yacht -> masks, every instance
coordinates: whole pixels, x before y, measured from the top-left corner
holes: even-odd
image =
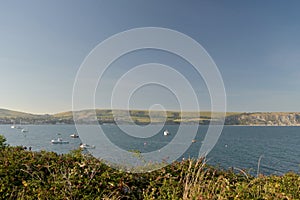
[[[67,144],[70,142],[62,140],[62,138],[59,138],[55,140],[54,139],[52,140],[51,141],[52,144]]]
[[[15,120],[14,122],[13,120],[13,125],[11,125],[11,128],[14,129],[16,128]]]
[[[79,138],[79,134],[78,136],[75,132],[74,134],[71,134],[70,137],[73,138]]]
[[[164,136],[166,136],[170,135],[170,132],[167,130],[164,131]]]
[[[27,132],[29,131],[25,128],[24,128],[20,131],[23,133]]]
[[[80,147],[82,149],[95,149],[95,145],[81,144]]]

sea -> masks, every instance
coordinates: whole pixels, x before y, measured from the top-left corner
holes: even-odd
[[[146,127],[138,127],[140,133],[136,132],[136,126],[127,125],[123,128],[113,124],[100,125],[102,126],[90,125],[80,125],[76,127],[75,125],[26,125],[22,126],[29,131],[24,133],[19,129],[14,129],[9,125],[0,125],[0,134],[5,136],[7,143],[11,146],[18,146],[31,147],[31,151],[52,151],[62,155],[70,152],[70,151],[78,149],[81,143],[87,143],[91,145],[95,145],[96,149],[86,150],[104,160],[107,155],[117,160],[120,151],[138,152],[147,155],[146,157],[155,160],[155,157],[160,159],[165,158],[170,162],[190,158],[196,158],[200,156],[199,152],[207,132],[208,126],[200,126],[196,129],[192,125],[186,128],[184,133],[180,132],[180,125],[167,125],[163,126],[153,125],[148,126],[148,134],[142,135]],[[300,174],[300,127],[276,126],[224,126],[221,134],[216,143],[206,156],[206,162],[211,165],[226,169],[241,170],[254,175],[261,174],[268,175],[272,174],[281,175],[291,171]],[[70,143],[66,144],[52,144],[50,140],[60,138]],[[70,135],[75,133],[79,134],[80,138],[71,138]],[[163,135],[164,130],[168,130],[170,133],[169,137]],[[149,130],[153,130],[153,134],[149,134]],[[130,135],[130,132],[135,133],[135,135]],[[192,133],[195,129],[196,133]]]

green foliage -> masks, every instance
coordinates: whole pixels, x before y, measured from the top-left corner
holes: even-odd
[[[133,173],[127,173],[112,168],[91,156],[82,154],[80,149],[64,155],[59,155],[52,152],[33,152],[24,150],[20,147],[8,147],[0,149],[0,199],[300,199],[300,175],[293,173],[288,173],[282,176],[267,176],[253,177],[243,173],[239,174],[232,171],[225,171],[206,165],[203,160],[188,160],[174,163],[158,170],[148,173],[135,174]]]
[[[6,138],[2,135],[0,135],[0,148],[4,148],[6,145]]]

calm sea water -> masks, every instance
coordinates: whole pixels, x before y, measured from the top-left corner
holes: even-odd
[[[253,174],[257,173],[259,159],[260,159],[259,172],[265,174],[282,174],[289,171],[300,172],[300,127],[259,127],[237,126],[225,126],[218,142],[213,149],[207,156],[208,163],[219,166],[226,169],[232,167],[246,170]],[[4,135],[11,146],[22,145],[27,147],[31,146],[33,151],[41,151],[39,150],[53,151],[59,153],[67,153],[72,150],[77,149],[82,141],[80,138],[70,138],[70,134],[76,133],[77,131],[74,125],[27,125],[28,133],[21,133],[21,130],[13,129],[7,125],[0,125],[0,134]],[[125,134],[115,125],[103,125],[102,128],[111,142],[126,150],[138,150],[144,153],[151,152],[162,148],[170,142],[174,138],[179,126],[175,125],[169,125],[164,127],[158,134],[145,138],[136,138]],[[197,157],[200,147],[208,126],[200,126],[196,136],[196,143],[192,144],[179,159],[183,157]],[[97,146],[101,141],[94,132],[96,126],[82,126],[89,136],[90,140],[85,140],[84,143],[95,144],[102,152],[106,151],[105,144],[101,144],[101,149]],[[51,139],[56,139],[60,137],[70,142],[68,144],[51,144]],[[166,137],[162,134],[166,128],[171,132],[170,136]],[[168,154],[172,155],[172,150]],[[130,129],[130,125],[126,128]]]

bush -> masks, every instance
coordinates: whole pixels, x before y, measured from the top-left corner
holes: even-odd
[[[4,148],[6,145],[6,138],[2,135],[0,135],[0,148]]]
[[[176,162],[161,169],[149,173],[133,174],[114,169],[106,165],[103,161],[96,159],[90,155],[83,155],[79,149],[68,154],[61,155],[51,152],[42,151],[38,152],[27,151],[20,147],[12,147],[0,148],[0,199],[300,199],[300,176],[295,173],[288,173],[282,176],[267,176],[253,177],[242,172],[240,174],[233,171],[224,170],[209,166],[205,164],[204,160],[187,160],[180,162]]]

